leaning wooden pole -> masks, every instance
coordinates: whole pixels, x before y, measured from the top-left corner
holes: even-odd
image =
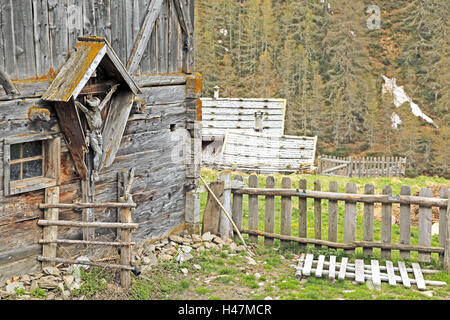
[[[203,183],[208,191],[221,208],[225,214],[225,215],[230,221],[239,238],[242,242],[248,253],[252,256],[254,255],[249,249],[246,244],[238,227],[237,227],[228,211],[227,211],[211,189],[210,188],[204,179],[200,175],[200,178]]]

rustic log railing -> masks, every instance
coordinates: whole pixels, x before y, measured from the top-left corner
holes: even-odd
[[[130,271],[135,270],[131,265],[131,247],[136,245],[131,239],[131,232],[139,227],[139,225],[131,222],[131,210],[137,206],[132,200],[129,192],[132,184],[132,179],[125,178],[125,186],[120,193],[119,200],[122,202],[114,203],[79,203],[63,204],[59,203],[59,187],[50,188],[46,189],[45,203],[40,203],[39,208],[44,210],[44,219],[38,221],[38,225],[43,227],[43,239],[38,242],[42,245],[42,255],[37,258],[41,262],[43,267],[49,266],[53,266],[57,263],[70,264],[80,264],[120,270],[121,287],[128,288],[131,283],[131,278]],[[120,253],[120,264],[115,264],[87,261],[81,261],[59,258],[57,256],[57,244],[71,245],[102,246],[117,247],[121,248]],[[58,220],[59,216],[59,209],[71,209],[77,211],[95,208],[119,208],[119,222],[97,222],[75,221],[66,221]],[[110,241],[76,240],[58,239],[58,227],[85,228],[96,228],[115,229],[120,230],[120,241]],[[128,171],[121,171],[119,177],[119,183],[128,175]]]
[[[267,177],[266,184],[267,188],[258,188],[258,177],[254,175],[250,176],[248,180],[251,187],[240,187],[238,182],[242,184],[243,178],[239,175],[235,177],[236,183],[230,184],[229,188],[233,193],[232,215],[235,222],[241,233],[250,235],[250,242],[257,242],[259,237],[263,237],[265,245],[272,245],[274,239],[279,239],[283,245],[289,242],[296,242],[303,246],[311,244],[333,248],[344,249],[346,253],[354,253],[356,248],[363,248],[364,255],[373,255],[373,248],[381,248],[381,258],[386,259],[391,258],[391,250],[400,250],[400,258],[409,259],[411,251],[418,252],[418,262],[431,262],[431,253],[438,253],[441,260],[446,262],[446,269],[450,265],[449,250],[449,223],[450,219],[449,200],[449,189],[445,188],[441,190],[440,198],[432,198],[431,190],[426,188],[422,189],[419,196],[412,196],[409,187],[403,187],[400,195],[393,195],[391,186],[384,187],[381,195],[374,194],[374,185],[366,185],[364,194],[358,194],[356,185],[352,183],[346,184],[346,193],[338,193],[338,182],[331,182],[329,188],[332,192],[321,191],[322,186],[318,180],[314,185],[314,191],[307,190],[307,181],[303,179],[299,181],[299,189],[293,189],[291,178],[283,178],[281,190],[275,188],[275,178],[271,176]],[[400,204],[400,220],[399,224],[400,234],[399,243],[392,243],[392,204]],[[439,207],[439,246],[432,246],[432,207]],[[381,203],[381,242],[374,241],[374,207],[375,203]],[[412,245],[411,220],[411,205],[419,206],[417,245]],[[292,236],[292,197],[298,197],[298,236]],[[314,199],[313,211],[314,215],[314,238],[308,238],[308,199]],[[344,243],[338,243],[338,215],[339,202],[344,202],[343,233]],[[322,221],[323,215],[323,210],[322,206],[324,201],[328,201],[328,239],[323,239]],[[281,197],[280,224],[280,234],[275,234],[275,197]],[[244,209],[244,195],[248,195],[248,216],[247,229],[243,229]],[[357,203],[363,203],[363,225],[357,225]],[[258,197],[264,197],[265,203],[265,209],[264,218],[260,217],[258,211]],[[363,234],[363,241],[356,241],[357,228],[362,228]],[[264,230],[259,229],[261,220],[264,220]],[[221,197],[224,202],[231,201]]]
[[[373,177],[398,177],[405,176],[406,170],[406,158],[396,157],[351,157],[347,158],[343,157],[327,156],[321,156],[318,160],[318,166],[317,173],[321,175],[364,178]]]

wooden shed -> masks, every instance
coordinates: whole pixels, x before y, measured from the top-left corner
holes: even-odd
[[[133,182],[127,190],[136,206],[132,214],[132,221],[140,226],[133,234],[133,241],[141,242],[164,237],[183,230],[194,232],[199,229],[199,185],[201,154],[201,76],[193,72],[193,35],[194,7],[193,0],[0,0],[0,283],[13,276],[35,271],[42,267],[37,258],[43,251],[40,241],[43,237],[42,220],[46,211],[41,207],[51,199],[61,204],[119,203],[126,189],[124,179],[132,177]],[[58,220],[113,223],[119,221],[119,209],[105,206],[75,210],[58,208]],[[113,240],[119,233],[103,228],[92,229],[58,226],[58,237],[69,240]],[[57,255],[63,257],[71,250],[83,250],[84,245],[74,246],[58,246]]]

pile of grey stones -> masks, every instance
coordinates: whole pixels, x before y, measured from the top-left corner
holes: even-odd
[[[206,250],[221,250],[226,253],[232,255],[246,250],[244,246],[236,244],[233,240],[219,237],[208,232],[202,235],[172,235],[168,238],[163,239],[152,242],[139,245],[133,248],[132,263],[140,270],[142,274],[150,273],[152,269],[162,262],[171,262],[181,264],[192,259],[197,255]],[[81,273],[81,269],[87,269],[90,267],[81,263],[90,259],[86,257],[79,257],[80,264],[67,267],[45,267],[40,272],[27,274],[19,277],[14,277],[8,280],[4,285],[0,287],[0,300],[9,299],[31,300],[42,299],[35,294],[38,288],[46,290],[45,300],[84,300],[85,296],[77,297],[72,296],[73,291],[80,288],[82,284]],[[188,273],[187,269],[182,269],[182,273]],[[200,266],[194,264],[194,268],[199,269]]]
[[[206,250],[220,250],[231,255],[236,254],[245,250],[245,246],[236,244],[232,239],[219,237],[208,232],[202,235],[172,235],[168,238],[145,244],[137,247],[133,256],[133,261],[138,267],[143,274],[151,272],[152,267],[156,266],[161,262],[166,262],[171,261],[181,264],[192,259],[197,255]],[[193,266],[198,269],[200,266]]]

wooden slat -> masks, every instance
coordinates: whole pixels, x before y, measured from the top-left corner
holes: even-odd
[[[307,238],[307,199],[305,198],[299,198],[299,237],[302,238]],[[299,181],[299,189],[302,190],[306,190],[307,188],[307,179],[303,179]],[[301,245],[299,246],[304,248],[307,246],[305,245]]]
[[[374,203],[364,203],[364,212],[363,241],[373,241],[374,237]],[[365,187],[365,194],[369,195],[373,195],[375,191],[374,185],[368,183]],[[363,248],[363,254],[369,256],[373,254],[373,249],[369,248]]]
[[[299,281],[301,280],[302,276],[302,272],[305,260],[305,253],[302,253],[300,256],[296,271],[295,278]]]
[[[389,282],[389,285],[394,286],[396,286],[396,283],[394,270],[393,263],[390,261],[386,261],[386,265]]]
[[[292,206],[291,197],[282,197],[281,202],[281,235],[291,236],[292,211]],[[291,189],[292,187],[292,182],[290,178],[286,177],[285,176],[282,180],[282,188],[287,189]],[[286,241],[281,241],[282,246],[283,245],[287,245],[290,243]]]
[[[386,203],[382,203],[382,218],[381,235],[381,239],[382,243],[387,244],[392,243],[392,204]],[[389,259],[391,256],[391,250],[385,249],[381,249],[381,259]],[[392,196],[392,186],[385,186],[382,191],[383,195]]]
[[[308,276],[310,275],[313,261],[314,255],[312,254],[307,254],[304,265],[303,271],[303,275]]]
[[[60,69],[64,64],[67,60],[69,51],[68,44],[67,19],[60,18],[65,16],[67,12],[68,0],[48,0],[49,16],[49,26],[51,41],[51,49],[52,57],[51,55],[52,66],[55,71]]]
[[[241,229],[242,231],[243,213],[243,196],[238,194],[233,194],[233,208],[232,210],[233,220],[240,231]],[[236,175],[234,179],[236,181],[242,182],[244,181],[242,176],[240,175]],[[238,236],[236,233],[235,236],[234,234],[235,240],[238,240]]]
[[[248,225],[250,230],[258,230],[258,196],[252,195],[250,195],[248,201],[249,207],[248,216],[249,214],[248,221]],[[258,178],[256,175],[252,175],[249,177],[249,181],[248,183],[250,188],[259,186],[258,185]],[[250,241],[256,243],[258,242],[258,236],[251,235],[250,237]]]
[[[274,196],[266,196],[265,201],[265,226],[264,228],[265,232],[271,233],[275,233],[275,200]],[[273,176],[269,176],[266,180],[266,188],[274,188],[275,186],[275,179]],[[264,244],[267,246],[271,246],[274,244],[274,240],[270,238],[266,237],[264,239]]]
[[[48,9],[46,3],[40,0],[33,0],[34,32],[35,51],[36,67],[36,76],[40,77],[48,73],[50,69],[50,41],[48,19]]]
[[[329,200],[328,209],[328,241],[333,242],[337,242],[338,236],[338,203],[337,201]],[[331,181],[329,185],[329,191],[332,192],[338,192],[338,183],[335,181]]]
[[[324,265],[325,257],[324,255],[320,255],[318,261],[316,269],[315,275],[317,278],[321,278],[322,277],[323,269]]]
[[[336,256],[330,256],[329,271],[329,278],[330,280],[334,280],[336,275]]]
[[[105,268],[124,270],[126,270],[130,271],[134,270],[134,267],[122,265],[113,264],[96,262],[86,261],[80,261],[68,259],[59,258],[55,258],[39,256],[37,259],[38,261],[47,262],[59,263],[77,265],[84,265],[95,266]]]
[[[419,225],[418,230],[419,228],[418,241],[419,245],[424,246],[431,246],[432,240],[432,207],[419,206]],[[422,253],[424,252],[418,254],[418,262],[431,262],[431,255],[428,253]],[[432,197],[432,193],[431,189],[424,188],[419,192],[419,196],[424,197]]]
[[[322,204],[320,199],[314,199],[314,229],[315,239],[321,240],[322,238]],[[320,180],[316,180],[314,183],[314,190],[317,191],[321,191],[321,184]]]
[[[348,258],[347,257],[343,257],[341,263],[340,270],[338,275],[338,279],[340,280],[344,280],[345,279],[346,271],[348,260]]]
[[[381,286],[380,271],[379,264],[378,260],[371,260],[371,266],[372,278],[372,282],[375,288],[379,289]]]
[[[398,261],[398,266],[402,280],[403,286],[406,288],[410,288],[411,286],[410,280],[408,274],[405,264],[405,263],[400,261],[399,263]]]
[[[447,239],[445,243],[444,262],[444,267],[448,274],[449,272],[450,274],[450,191],[448,196],[449,201],[449,205],[447,206],[446,221],[446,229]]]
[[[412,263],[412,265],[413,271],[418,289],[422,291],[426,290],[426,287],[422,272],[419,264],[417,263]]]
[[[356,217],[357,211],[356,202],[350,201],[346,201],[345,204],[344,228],[344,243],[353,243],[356,239]],[[357,189],[356,184],[352,183],[348,183],[346,186],[346,193],[352,194],[357,193]],[[346,249],[345,252],[349,254],[356,252],[354,249]]]
[[[411,205],[407,204],[400,204],[400,244],[410,245],[411,227]],[[409,196],[411,194],[411,190],[409,186],[403,186],[401,190],[401,195]],[[400,250],[400,259],[410,259],[410,251]]]
[[[355,262],[355,281],[359,284],[364,284],[365,280],[364,275],[364,261],[360,259],[356,259]]]
[[[47,227],[48,226],[74,227],[83,228],[83,227],[94,228],[121,229],[136,229],[140,226],[138,224],[130,223],[125,224],[123,223],[119,223],[97,222],[89,222],[67,221],[55,221],[43,220],[39,220],[38,225]]]
[[[445,248],[445,246],[446,242],[449,237],[448,233],[447,232],[447,212],[446,208],[441,207],[439,213],[439,246]],[[440,197],[443,199],[448,199],[449,195],[449,188],[442,188],[440,191]],[[440,254],[440,259],[443,263],[444,261],[444,254]]]
[[[168,1],[163,1],[162,4],[159,16],[157,21],[158,25],[157,32],[158,62],[158,73],[168,73],[168,46],[169,42],[168,33]]]

